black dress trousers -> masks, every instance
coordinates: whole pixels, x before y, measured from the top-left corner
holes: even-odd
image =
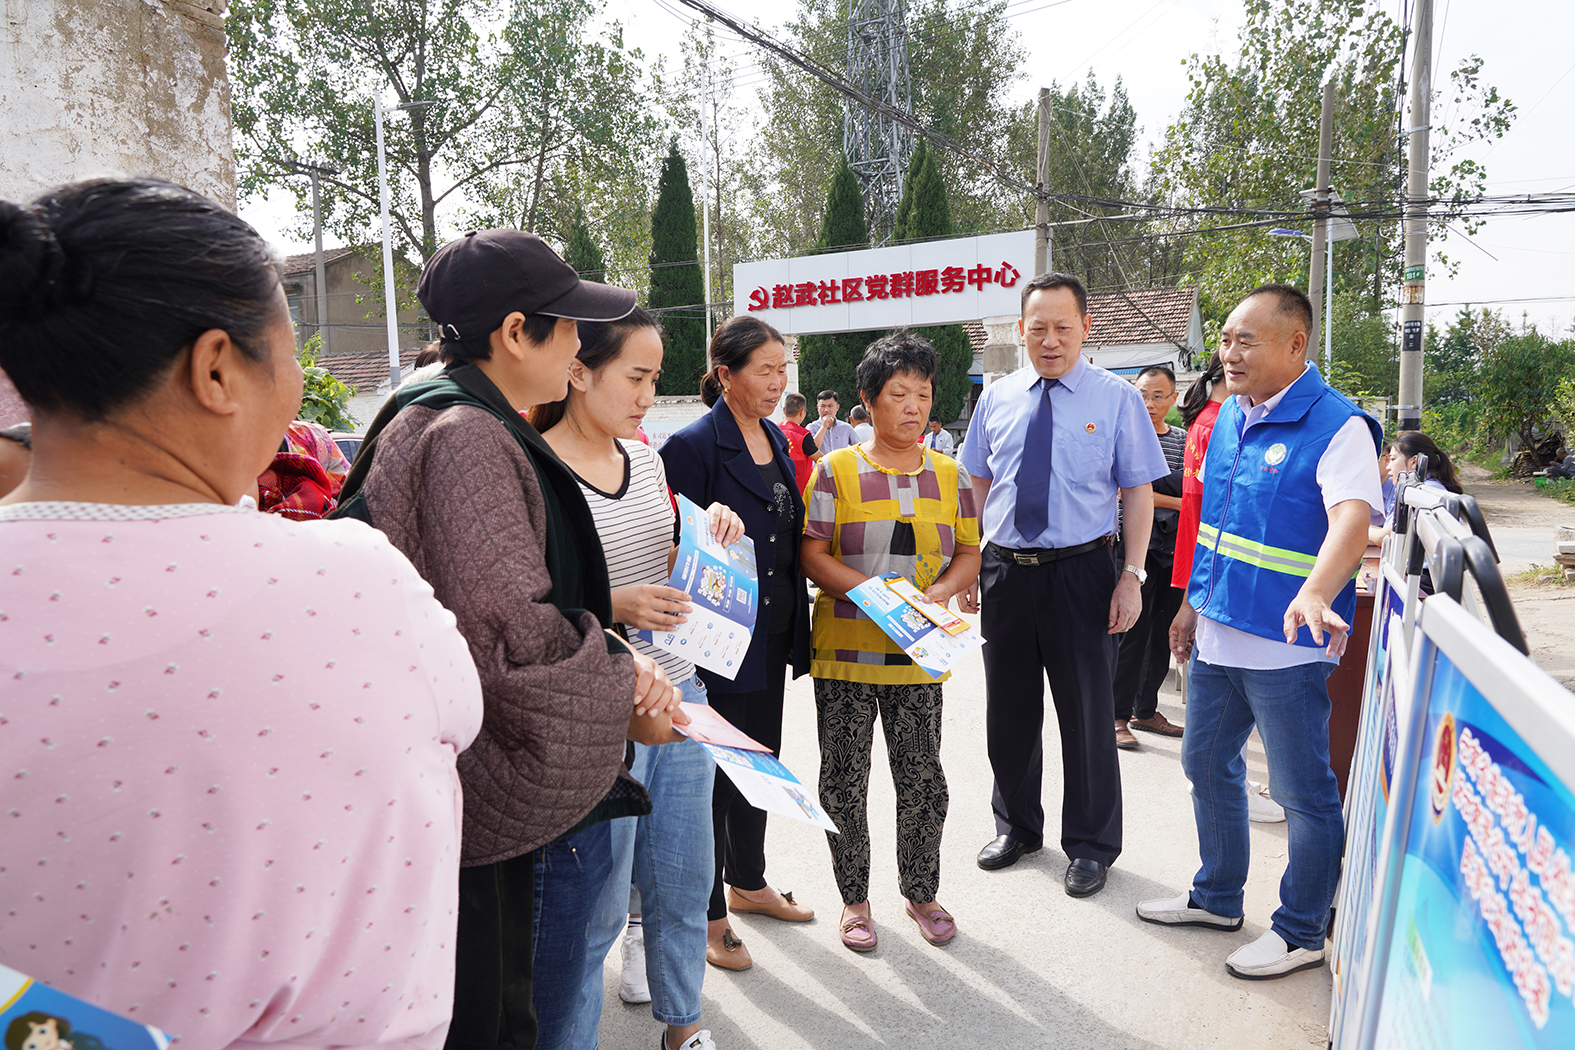
[[[1064,780],[1061,845],[1067,856],[1112,864],[1121,853],[1122,815],[1120,771],[1112,724],[1117,636],[1107,633],[1110,600],[1117,581],[1117,567],[1109,545],[1041,566],[1023,566],[988,544],[982,553],[981,584],[983,654],[987,692],[987,747],[994,775],[993,808],[998,831],[1032,847],[1043,844],[1044,810],[1041,802],[1043,767],[1044,680],[1048,677],[1060,733]]]

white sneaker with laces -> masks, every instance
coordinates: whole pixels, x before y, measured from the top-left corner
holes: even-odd
[[[1284,809],[1268,795],[1265,787],[1249,780],[1247,786],[1247,794],[1249,821],[1260,823],[1278,823],[1286,820]]]
[[[1241,929],[1243,920],[1240,916],[1232,918],[1218,915],[1190,906],[1190,894],[1184,891],[1179,897],[1144,901],[1137,905],[1137,915],[1145,921],[1157,924],[1175,926],[1192,926],[1229,931]]]
[[[648,984],[642,926],[630,926],[622,942],[622,965],[619,992],[620,999],[626,1003],[639,1004],[652,1002]]]
[[[1305,970],[1324,966],[1326,954],[1322,948],[1312,951],[1300,948],[1289,948],[1284,940],[1271,929],[1253,942],[1240,948],[1229,956],[1226,963],[1227,970],[1235,977],[1251,980],[1274,979]]]
[[[700,1030],[682,1044],[677,1050],[717,1050],[708,1030]],[[663,1033],[660,1044],[662,1050],[669,1050],[665,1032]]]

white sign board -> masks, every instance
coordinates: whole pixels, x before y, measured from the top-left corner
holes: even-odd
[[[1021,289],[1033,273],[1033,230],[739,264],[734,266],[735,313],[756,316],[789,335],[956,323],[994,316],[1019,314]]]

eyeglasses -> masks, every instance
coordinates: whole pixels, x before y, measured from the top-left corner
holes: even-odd
[[[1146,403],[1161,403],[1165,401],[1174,399],[1177,393],[1173,392],[1166,394],[1147,394],[1140,392],[1140,395]]]

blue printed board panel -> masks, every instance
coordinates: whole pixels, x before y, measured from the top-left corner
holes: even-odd
[[[1575,836],[1575,796],[1446,655],[1429,646],[1434,661],[1418,789],[1407,834],[1375,1045],[1435,1050],[1522,1047],[1567,1049],[1575,1045],[1575,879],[1570,852]]]

